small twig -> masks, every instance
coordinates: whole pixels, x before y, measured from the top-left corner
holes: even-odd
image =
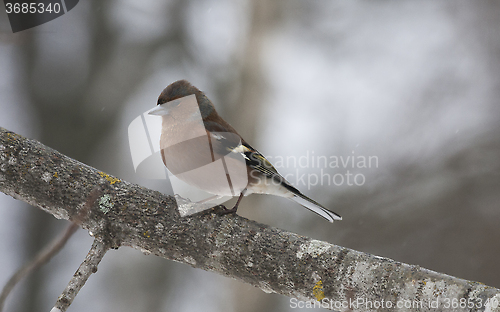
[[[59,297],[51,312],[64,312],[71,304],[78,293],[84,285],[92,273],[97,272],[97,267],[100,262],[109,248],[100,240],[96,238],[90,250],[85,259],[75,273],[65,289]]]
[[[38,253],[36,257],[29,262],[24,265],[11,277],[4,287],[0,296],[0,312],[2,312],[5,301],[9,294],[18,282],[26,276],[32,272],[36,270],[46,263],[63,248],[66,243],[79,226],[75,223],[71,223],[64,231],[63,235],[59,235],[48,245],[40,252]]]

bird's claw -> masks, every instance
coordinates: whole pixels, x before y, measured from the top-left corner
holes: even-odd
[[[236,214],[237,208],[238,207],[234,207],[230,209],[229,209],[225,207],[223,208],[226,209],[220,212],[221,215],[232,214]]]

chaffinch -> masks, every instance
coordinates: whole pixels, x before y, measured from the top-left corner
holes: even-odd
[[[185,80],[179,80],[166,87],[158,98],[157,107],[149,112],[149,114],[162,116],[162,131],[160,141],[161,156],[164,164],[171,173],[188,184],[212,194],[216,197],[240,195],[234,207],[225,211],[229,213],[235,213],[243,197],[252,193],[275,195],[291,199],[321,216],[331,222],[335,220],[342,220],[341,216],[329,210],[303,194],[282,177],[269,161],[264,156],[251,146],[238,134],[236,130],[218,115],[212,103],[205,94]]]

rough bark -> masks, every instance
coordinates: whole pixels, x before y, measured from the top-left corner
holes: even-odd
[[[500,290],[477,283],[435,272],[413,265],[405,264],[316,240],[274,228],[234,215],[220,215],[221,207],[188,217],[180,217],[174,198],[119,179],[68,157],[34,140],[28,139],[0,127],[0,191],[40,208],[58,218],[75,222],[112,248],[129,246],[151,254],[230,277],[258,287],[266,292],[275,292],[294,298],[290,305],[306,305],[308,300],[324,307],[337,310],[369,311],[378,308],[382,310],[431,311],[456,310],[499,311]]]

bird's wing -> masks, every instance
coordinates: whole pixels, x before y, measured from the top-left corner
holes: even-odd
[[[243,145],[234,150],[242,151],[244,154],[245,160],[250,167],[258,171],[264,175],[271,178],[276,181],[282,186],[284,187],[293,194],[292,200],[296,202],[321,216],[331,222],[335,220],[342,220],[342,217],[336,213],[330,210],[303,194],[296,188],[283,178],[266,158],[256,150],[246,143],[241,144]]]
[[[229,153],[234,153],[241,154],[249,167],[258,171],[269,178],[280,179],[286,182],[279,174],[272,164],[259,152],[243,140],[237,133],[225,132],[223,127],[217,123],[213,122],[205,122],[205,127],[210,138],[211,147],[213,148],[214,154],[223,156]]]
[[[236,133],[232,132],[228,132],[226,128],[215,122],[209,121],[204,123],[205,129],[206,129],[212,151],[215,157],[214,161],[231,153],[236,148],[242,144],[242,140],[240,136]]]
[[[264,175],[270,178],[274,178],[276,176],[280,176],[278,172],[270,162],[259,152],[253,148],[246,142],[242,142],[240,145],[232,149],[232,152],[237,153],[241,153],[243,156],[248,166],[253,169],[258,171]]]
[[[232,153],[237,153],[242,155],[245,161],[247,166],[257,171],[263,175],[274,180],[293,194],[292,200],[296,201],[296,202],[321,216],[331,222],[335,220],[342,220],[341,216],[330,210],[303,194],[282,177],[274,167],[263,155],[240,138],[238,134],[237,138],[233,133],[226,134],[218,132],[210,132],[211,140],[214,151],[217,149],[223,154]]]

